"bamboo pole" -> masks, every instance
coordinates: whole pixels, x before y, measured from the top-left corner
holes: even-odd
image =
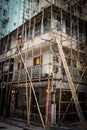
[[[31,78],[27,69],[27,67],[25,63],[22,55],[20,50],[18,46],[17,47],[18,51],[21,57],[21,59],[23,63],[27,74],[30,81],[31,88],[33,92],[35,99],[37,107],[40,117],[44,130],[45,129],[45,125],[43,119],[40,109],[37,99],[35,91],[33,85]]]
[[[29,85],[29,114],[28,112],[29,116],[28,114],[29,118],[29,123],[30,125],[30,120],[31,108],[31,87]]]
[[[61,102],[62,90],[62,79],[60,79],[60,85],[59,98],[59,109],[58,113],[59,111],[58,116],[58,122],[60,122],[60,118],[61,108]],[[62,6],[62,0],[60,1],[61,5],[61,33],[60,37],[61,37],[60,41],[62,44],[62,33],[63,27],[62,29],[63,23],[63,19]],[[62,61],[60,61],[61,63],[61,70],[62,68]],[[60,75],[61,75],[61,74],[60,73]]]
[[[48,77],[48,87],[46,91],[47,92],[47,96],[46,107],[46,128],[48,125],[48,112],[49,100],[50,88],[50,79]]]
[[[28,99],[29,101],[28,96],[28,87],[27,78],[27,74],[26,76],[26,102],[27,114],[27,121],[28,125],[30,125],[29,120],[29,106],[28,101],[29,103]]]
[[[58,118],[58,123],[60,123],[60,119],[61,107],[61,101],[62,91],[62,87],[61,89],[62,85],[62,79],[60,79],[60,85],[59,98],[59,105]]]

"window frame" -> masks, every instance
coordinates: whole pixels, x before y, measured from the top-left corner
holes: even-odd
[[[34,58],[33,59],[33,66],[41,65],[41,58],[42,57],[38,56]],[[35,60],[39,60],[39,63],[35,63],[38,61]]]

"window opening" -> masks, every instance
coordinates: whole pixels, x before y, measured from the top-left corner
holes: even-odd
[[[35,26],[35,36],[39,35],[40,33],[41,35],[41,21],[40,21],[36,23]]]
[[[41,61],[40,57],[36,57],[35,59],[34,57],[34,67],[36,65],[40,65]]]
[[[54,18],[57,29],[57,30],[61,30],[61,18],[57,15],[55,15]]]
[[[51,17],[52,16],[48,15],[44,18],[43,23],[43,32],[44,32],[48,31],[51,27]]]

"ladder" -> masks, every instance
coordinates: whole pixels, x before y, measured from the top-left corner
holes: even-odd
[[[80,106],[79,101],[77,96],[75,87],[70,73],[68,65],[66,61],[62,46],[62,45],[63,44],[59,43],[59,39],[57,31],[52,31],[55,37],[55,42],[57,43],[59,51],[60,56],[65,70],[69,85],[72,95],[72,97],[74,101],[75,105],[78,115],[78,117],[79,117],[82,128],[82,130],[86,130],[86,126],[83,114]]]
[[[40,117],[44,130],[45,128],[45,123],[44,123],[42,115],[40,109],[38,101],[36,95],[33,85],[31,78],[26,65],[25,63],[22,55],[18,45],[17,44],[17,49],[22,61],[24,65],[25,70],[30,82],[30,86],[34,95],[34,96],[36,103],[37,107]]]

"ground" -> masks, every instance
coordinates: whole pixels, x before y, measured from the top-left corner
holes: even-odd
[[[4,122],[0,122],[0,130],[23,130],[23,128],[17,127],[15,126]]]
[[[28,125],[24,122],[18,121],[11,119],[8,118],[8,119],[1,120],[0,123],[0,130],[44,130],[43,127],[36,125],[30,125],[30,127],[28,127]],[[53,126],[49,128],[45,129],[48,130],[80,130],[82,129],[78,126],[66,126],[62,124],[59,126],[60,125]]]

